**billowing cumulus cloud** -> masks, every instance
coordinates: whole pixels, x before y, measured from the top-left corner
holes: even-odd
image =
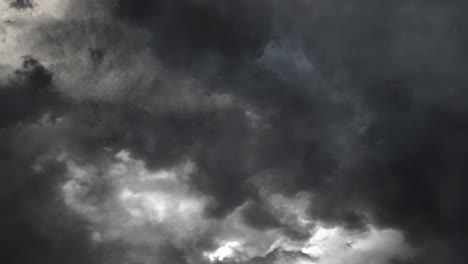
[[[468,148],[466,55],[468,22],[463,12],[467,6],[463,1],[405,1],[377,2],[369,0],[335,1],[217,0],[150,0],[19,1],[1,0],[0,5],[0,170],[0,205],[4,216],[0,222],[0,256],[3,263],[97,263],[242,264],[325,263],[348,264],[465,263],[467,259],[465,238],[468,234],[468,218],[465,194]]]

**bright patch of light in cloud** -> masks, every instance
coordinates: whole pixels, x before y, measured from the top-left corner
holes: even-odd
[[[405,242],[403,234],[399,230],[387,229],[379,230],[372,226],[369,226],[369,231],[359,232],[352,232],[339,228],[330,228],[319,227],[315,233],[300,251],[308,255],[319,259],[318,264],[333,264],[348,263],[352,264],[369,263],[383,264],[388,262],[392,258],[405,258],[411,254],[412,248]]]
[[[10,6],[11,1],[3,0],[0,3],[0,43],[0,57],[2,58],[0,65],[16,67],[20,64],[22,56],[33,53],[29,46],[31,43],[23,37],[29,33],[32,26],[43,19],[61,19],[64,15],[68,0],[35,0],[33,9],[18,10]]]
[[[248,241],[256,238],[247,236],[241,237],[237,233],[237,239],[245,242],[224,242],[219,244],[219,247],[212,251],[203,253],[212,263],[223,262],[227,263],[232,260],[239,261],[248,261],[254,257],[263,256],[277,252],[298,252],[291,254],[294,256],[281,255],[277,256],[274,263],[281,264],[287,263],[316,264],[339,264],[343,263],[356,264],[368,263],[385,264],[391,259],[396,258],[404,258],[410,256],[413,249],[406,243],[401,231],[389,229],[379,230],[374,227],[370,226],[368,231],[356,232],[351,232],[339,227],[330,228],[318,225],[309,240],[302,242],[294,241],[279,234],[274,235],[275,238],[269,250],[264,252],[258,251],[253,255],[255,245]],[[300,253],[304,255],[296,255]]]
[[[242,219],[242,211],[245,205],[239,207],[224,219],[206,219],[203,214],[208,198],[195,193],[190,189],[187,180],[196,169],[196,165],[190,161],[182,162],[176,167],[152,171],[148,170],[143,161],[134,159],[128,151],[122,151],[115,155],[115,160],[106,166],[99,166],[105,169],[103,175],[99,173],[96,166],[78,164],[68,157],[61,157],[67,164],[69,181],[62,186],[65,203],[72,209],[83,215],[100,227],[92,232],[91,239],[97,243],[112,239],[124,239],[136,244],[155,245],[169,240],[175,243],[184,243],[209,230],[217,230],[212,234],[214,241],[218,241],[216,247],[200,253],[206,260],[213,263],[235,261],[242,263],[257,257],[262,257],[279,252],[287,252],[276,256],[275,264],[293,263],[302,264],[339,264],[343,263],[356,264],[367,263],[386,264],[390,258],[407,257],[413,251],[406,243],[400,231],[388,229],[380,230],[372,226],[361,232],[351,232],[339,227],[327,227],[309,218],[306,211],[311,204],[308,196],[304,195],[289,198],[278,195],[271,195],[267,197],[274,213],[283,224],[311,236],[307,241],[295,240],[285,235],[280,229],[258,230],[246,224]],[[91,186],[95,186],[100,180],[104,180],[112,185],[113,192],[100,202],[92,196]]]
[[[203,204],[195,198],[187,196],[176,196],[162,192],[150,192],[152,191],[135,192],[129,189],[125,188],[120,192],[120,200],[124,208],[128,212],[134,217],[144,221],[157,222],[161,222],[176,218],[186,218],[195,214],[199,214],[203,209]]]
[[[115,157],[116,159],[114,163],[104,166],[104,172],[99,172],[94,165],[79,165],[70,159],[66,161],[69,180],[62,186],[62,190],[65,202],[70,208],[84,216],[102,228],[97,231],[101,239],[92,239],[96,241],[102,241],[108,238],[116,238],[130,236],[128,232],[135,234],[134,230],[139,230],[147,224],[156,228],[160,227],[170,238],[178,240],[189,238],[193,235],[204,230],[206,224],[203,219],[203,212],[206,202],[204,197],[191,192],[185,180],[195,170],[195,166],[190,161],[184,162],[173,168],[157,171],[149,171],[145,166],[144,162],[133,159],[127,151],[121,151]],[[90,197],[93,192],[92,188],[99,180],[109,185],[112,191],[100,200]],[[138,240],[143,238],[139,233],[133,240]]]
[[[218,261],[222,261],[229,258],[234,256],[235,250],[241,246],[241,244],[237,241],[228,241],[230,242],[226,242],[221,246],[213,252],[205,252],[204,255],[212,262]]]

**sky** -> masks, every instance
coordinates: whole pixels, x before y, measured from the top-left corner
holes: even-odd
[[[468,22],[466,1],[456,0],[288,0],[0,0],[0,262],[7,264],[409,264],[468,264],[468,197],[467,193],[468,151]]]

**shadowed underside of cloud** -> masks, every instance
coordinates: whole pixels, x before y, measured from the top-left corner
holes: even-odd
[[[34,4],[35,3],[31,0],[15,0],[10,3],[10,6],[17,9],[22,9],[33,8]]]
[[[468,95],[466,91],[467,25],[464,1],[393,1],[386,4],[368,0],[341,1],[225,1],[197,0],[166,1],[126,0],[51,2],[36,0],[5,3],[0,33],[5,41],[0,53],[22,60],[22,65],[0,64],[0,170],[1,174],[0,203],[5,216],[0,222],[0,250],[5,263],[389,263],[463,263],[467,261],[465,238],[468,234],[468,218],[465,192],[468,150]],[[339,228],[350,235],[315,241],[322,226]],[[318,253],[316,245],[328,245],[328,253]]]

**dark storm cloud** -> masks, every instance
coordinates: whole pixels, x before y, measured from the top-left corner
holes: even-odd
[[[28,56],[23,59],[21,68],[15,71],[11,80],[6,80],[4,85],[0,89],[0,108],[1,116],[0,126],[4,127],[16,124],[20,122],[36,121],[41,115],[50,111],[55,110],[59,104],[60,100],[58,94],[56,94],[52,88],[52,82],[53,74],[42,65],[34,58]]]
[[[70,113],[65,118],[68,125],[64,125],[69,137],[73,138],[72,148],[86,159],[98,156],[103,152],[105,148],[110,148],[115,152],[125,149],[131,152],[135,158],[144,160],[149,168],[156,169],[174,166],[183,159],[190,158],[197,164],[197,171],[191,180],[193,186],[199,190],[213,196],[215,200],[208,212],[214,216],[223,216],[244,202],[249,197],[256,192],[248,189],[244,181],[248,180],[250,166],[245,158],[249,156],[256,143],[248,141],[252,132],[244,113],[239,109],[235,108],[200,112],[172,112],[152,113],[130,104],[126,105],[101,102],[90,102],[79,105],[79,110]],[[219,133],[220,129],[224,129],[224,133]],[[218,180],[212,180],[215,174]]]
[[[168,146],[153,149],[167,149],[165,158],[190,155],[200,168],[193,178],[193,186],[215,198],[213,214],[220,217],[256,194],[246,182],[256,172],[267,171],[273,174],[273,185],[281,186],[283,193],[309,191],[317,195],[317,205],[310,210],[314,216],[327,221],[352,227],[364,227],[370,218],[382,225],[402,228],[411,236],[456,242],[457,233],[466,231],[464,206],[456,202],[465,198],[460,188],[466,184],[462,176],[466,168],[462,161],[466,156],[464,144],[465,126],[464,59],[463,36],[458,28],[465,23],[458,10],[462,4],[457,2],[406,3],[396,2],[383,4],[366,1],[340,2],[295,2],[288,4],[277,4],[275,14],[270,13],[275,6],[271,2],[257,3],[265,16],[255,17],[251,8],[238,17],[229,13],[248,7],[246,3],[221,3],[186,1],[175,3],[140,1],[120,1],[116,11],[118,16],[152,32],[154,36],[155,54],[170,64],[175,61],[204,63],[200,54],[212,53],[226,63],[247,56],[252,62],[259,58],[273,34],[273,16],[277,27],[294,30],[282,37],[299,38],[307,55],[318,64],[320,81],[313,76],[281,80],[267,68],[247,64],[241,71],[222,75],[216,81],[229,83],[221,91],[240,96],[266,113],[275,113],[267,117],[270,128],[255,135],[248,127],[246,119],[239,110],[229,110],[206,116],[171,117],[181,121],[173,123],[167,119],[156,118],[162,124],[149,129],[148,136],[134,136],[143,140],[140,145],[127,136],[121,143],[150,162],[159,160],[147,142],[153,137]],[[352,96],[361,100],[371,119],[368,129],[361,132],[356,116],[365,113],[357,109]],[[148,127],[148,121],[135,121],[132,127]],[[173,132],[157,134],[154,128],[162,126]],[[333,92],[351,98],[347,100],[335,100]],[[172,130],[182,123],[184,128]]]
[[[34,6],[34,2],[31,0],[15,0],[10,3],[10,6],[17,9],[24,9],[33,8]]]
[[[400,228],[407,232],[408,237],[423,243],[430,240],[441,240],[454,250],[462,246],[467,227],[464,188],[467,184],[463,176],[466,169],[463,161],[466,157],[466,106],[467,95],[464,89],[467,80],[464,73],[466,66],[466,38],[463,28],[467,24],[460,11],[464,4],[456,1],[443,2],[377,3],[369,1],[335,2],[319,2],[298,2],[277,5],[285,9],[275,17],[281,26],[294,28],[294,35],[302,39],[306,53],[317,61],[321,79],[317,87],[310,87],[310,79],[300,80],[295,79],[279,80],[269,72],[255,67],[242,69],[246,72],[221,80],[240,84],[232,87],[245,87],[228,91],[243,97],[263,110],[275,112],[268,124],[272,127],[260,136],[256,166],[273,173],[276,184],[287,192],[310,191],[317,195],[317,205],[310,210],[314,216],[327,221],[352,227],[362,227],[371,219],[378,224]],[[245,199],[247,192],[224,192],[222,186],[245,186],[245,176],[219,177],[219,173],[214,174],[206,173],[210,179],[209,183],[226,195],[216,195],[219,204],[226,200],[227,208],[232,207],[233,193],[236,199]],[[346,96],[355,96],[361,99],[364,107],[371,117],[369,127],[361,133],[353,119],[361,113],[353,108],[353,101],[334,101],[330,94],[336,76],[344,76],[337,84]],[[229,171],[236,166],[216,161],[221,171]],[[349,140],[337,141],[343,134],[349,136]],[[344,162],[352,162],[348,167],[342,168]],[[290,16],[297,13],[304,14],[296,18]],[[237,145],[230,152],[238,153]]]
[[[372,119],[366,133],[359,135],[356,145],[345,159],[357,159],[350,170],[342,171],[336,170],[340,161],[334,153],[326,153],[333,148],[327,144],[329,135],[319,138],[318,144],[306,146],[314,141],[292,136],[284,137],[274,141],[284,153],[286,146],[295,146],[283,155],[299,161],[301,165],[294,165],[295,169],[303,167],[293,188],[300,190],[311,190],[317,194],[318,205],[311,210],[313,214],[326,219],[343,223],[366,222],[366,213],[377,223],[400,228],[406,231],[409,238],[424,244],[431,240],[442,241],[441,251],[454,250],[450,258],[462,262],[465,258],[459,249],[463,247],[467,226],[464,187],[467,183],[463,175],[467,168],[463,160],[467,158],[466,134],[466,107],[468,98],[465,89],[466,48],[462,46],[466,39],[466,19],[458,12],[465,4],[456,1],[427,3],[423,2],[382,4],[363,1],[352,1],[347,8],[336,8],[336,3],[322,6],[317,17],[304,35],[309,36],[312,53],[316,50],[326,70],[347,73],[347,79],[344,84],[360,95]],[[335,108],[329,108],[317,118],[311,103],[306,103],[307,108],[291,116],[296,117],[302,114],[307,118],[290,123],[306,127],[315,128],[322,132],[327,131],[313,124],[322,118],[329,122],[335,122],[327,114]],[[293,182],[289,176],[283,180],[279,179],[280,185]],[[281,144],[284,139],[289,141],[298,140],[297,144]],[[338,118],[346,118],[346,111],[338,111]],[[312,151],[302,155],[294,152],[301,149]],[[287,125],[288,131],[294,131],[294,125]],[[293,104],[284,113],[292,113]],[[437,263],[445,263],[442,257]],[[315,28],[318,32],[309,35]],[[343,120],[338,119],[338,124],[343,124]],[[327,16],[327,10],[334,12]]]
[[[190,179],[191,187],[213,198],[206,215],[221,219],[247,202],[242,219],[252,227],[262,230],[281,228],[281,223],[262,200],[254,182],[261,176],[265,188],[287,195],[306,192],[312,195],[312,206],[308,212],[314,219],[352,229],[365,229],[367,224],[401,229],[410,241],[421,249],[413,262],[444,263],[462,263],[467,261],[465,239],[468,234],[468,211],[465,192],[468,151],[468,94],[465,90],[467,61],[465,3],[461,1],[395,1],[382,3],[368,0],[344,1],[167,1],[121,0],[108,5],[116,23],[127,23],[150,33],[152,54],[172,71],[198,78],[208,93],[223,93],[237,98],[245,104],[206,110],[189,111],[149,110],[133,98],[114,102],[95,100],[65,103],[51,88],[53,75],[35,59],[26,58],[23,65],[0,90],[1,127],[6,128],[4,138],[13,137],[17,124],[36,121],[45,114],[61,113],[62,123],[57,126],[70,152],[88,161],[105,154],[105,147],[115,153],[125,148],[136,158],[144,160],[150,169],[170,167],[185,159],[192,159],[198,169]],[[33,222],[39,213],[32,208],[53,208],[54,180],[36,182],[38,177],[60,174],[60,167],[48,173],[30,170],[34,153],[25,158],[15,152],[23,146],[4,141],[1,171],[13,182],[2,193],[2,204],[15,220],[5,220],[7,239],[21,233],[32,247],[10,244],[9,254],[24,257],[17,263],[39,263],[50,252],[61,252],[48,262],[69,258],[71,263],[81,263],[92,254],[82,232],[69,227],[76,219],[65,220],[58,228],[65,229],[63,237],[41,222]],[[110,52],[106,49],[91,47],[88,55],[98,68]],[[183,249],[167,250],[166,262],[183,263]],[[306,63],[299,67],[282,56],[283,52],[301,56]],[[253,125],[244,106],[250,106],[259,117],[261,126]],[[150,89],[141,91],[141,98],[159,95]],[[59,239],[76,246],[72,253]],[[251,263],[268,263],[273,260],[257,259]],[[13,202],[22,206],[7,209]],[[37,187],[37,192],[32,190],[29,181]],[[67,104],[67,111],[61,110],[61,104]],[[268,49],[273,42],[277,44],[274,49]]]
[[[0,255],[4,263],[42,263],[46,262],[53,263],[61,263],[65,261],[72,263],[79,263],[83,261],[88,261],[86,255],[91,253],[83,224],[79,220],[64,213],[64,205],[57,201],[55,183],[61,172],[60,167],[54,166],[40,173],[32,171],[29,161],[10,153],[2,153],[1,172],[3,177],[0,204],[3,216],[1,222],[1,237],[0,242],[2,249]],[[6,148],[2,145],[2,152],[7,152]]]
[[[71,133],[69,129],[78,129],[80,119],[73,127],[60,125],[58,120],[67,116],[74,116],[78,112],[77,105],[61,95],[55,86],[53,72],[33,57],[25,56],[21,65],[0,87],[0,106],[2,114],[0,132],[2,140],[0,144],[0,173],[2,180],[0,191],[0,208],[2,215],[0,222],[0,257],[4,263],[102,263],[107,261],[118,262],[125,258],[129,258],[122,249],[130,246],[118,242],[101,245],[92,240],[92,227],[90,222],[68,208],[61,194],[61,187],[64,183],[67,169],[63,161],[56,159],[56,153],[62,151],[65,143],[74,146],[89,132],[77,131],[81,136]],[[101,186],[93,186],[87,194],[91,200],[105,195]],[[95,148],[103,148],[103,145],[96,145]],[[98,194],[92,194],[93,190],[98,190]],[[80,153],[86,156],[92,152]],[[170,251],[165,251],[170,259]],[[88,146],[83,141],[83,146]],[[100,139],[105,138],[102,134]]]
[[[0,131],[2,139],[0,146],[0,173],[2,180],[0,191],[0,208],[2,215],[0,222],[0,257],[4,263],[94,263],[92,254],[96,253],[90,245],[87,235],[85,223],[68,212],[57,194],[57,189],[64,171],[63,165],[53,160],[45,159],[40,168],[34,166],[36,162],[53,144],[49,137],[44,137],[34,129],[35,124],[42,115],[48,113],[52,118],[60,97],[54,93],[52,80],[54,75],[38,61],[31,57],[25,57],[21,68],[15,71],[13,76],[0,89],[1,126]]]
[[[244,221],[251,226],[260,229],[272,228],[281,226],[281,224],[274,214],[269,208],[260,201],[255,201],[257,202],[252,202],[248,203],[243,212]]]
[[[338,171],[339,157],[329,152],[333,148],[326,144],[335,136],[329,134],[318,138],[317,142],[295,136],[281,137],[273,142],[281,146],[278,152],[299,162],[292,167],[299,170],[296,184],[289,173],[283,180],[279,178],[279,185],[291,183],[296,190],[310,190],[317,195],[317,206],[311,209],[312,213],[321,218],[342,223],[367,222],[366,213],[378,224],[400,228],[406,231],[409,238],[424,244],[431,240],[442,241],[441,251],[446,247],[458,252],[464,245],[467,215],[464,203],[466,196],[463,190],[467,183],[463,175],[467,168],[463,160],[467,158],[466,137],[466,106],[468,98],[465,89],[466,48],[460,45],[467,40],[461,27],[467,23],[458,10],[464,7],[461,2],[435,2],[394,3],[377,7],[365,1],[352,1],[347,8],[336,8],[335,3],[329,5],[333,14],[327,15],[327,5],[322,6],[310,29],[319,26],[319,32],[309,35],[311,46],[319,52],[326,70],[348,74],[344,84],[360,95],[372,117],[368,130],[360,136],[347,159],[357,159],[350,170]],[[286,131],[294,131],[294,124],[320,131],[327,131],[312,123],[323,118],[329,122],[334,122],[328,114],[335,108],[328,108],[316,118],[311,103],[306,103],[306,108],[291,117],[303,115],[307,117],[284,126]],[[453,253],[451,258],[463,263],[462,253]],[[295,105],[291,105],[283,112],[292,114]],[[339,118],[346,118],[346,111],[338,111]],[[295,153],[301,149],[311,151]],[[441,258],[437,263],[446,262]],[[290,145],[291,151],[285,152]],[[344,123],[338,119],[337,124]]]
[[[164,0],[152,1],[139,0],[135,1],[125,0],[119,0],[115,9],[115,16],[153,32],[153,46],[156,56],[170,65],[182,66],[187,65],[194,65],[204,68],[210,63],[214,62],[217,67],[223,68],[241,61],[245,58],[260,55],[271,33],[272,15],[272,5],[270,1],[261,0],[251,1],[201,1],[193,0],[171,1]]]

